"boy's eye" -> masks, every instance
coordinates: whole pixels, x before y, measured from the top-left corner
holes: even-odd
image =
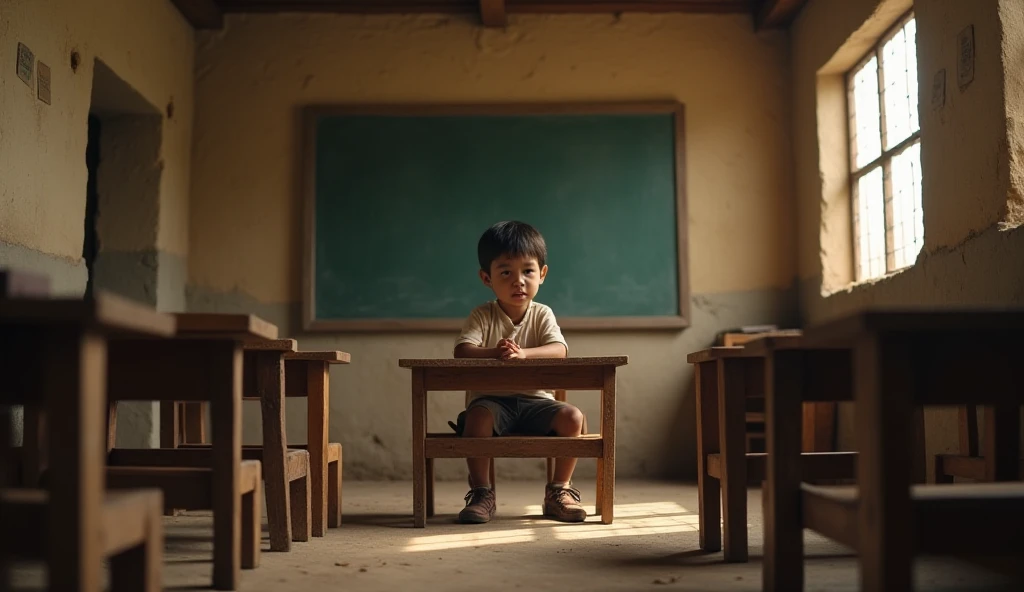
[[[524,273],[528,275],[534,273],[534,270],[532,269],[526,269]]]
[[[511,273],[508,271],[502,271],[501,274],[504,278],[504,276],[507,276]]]

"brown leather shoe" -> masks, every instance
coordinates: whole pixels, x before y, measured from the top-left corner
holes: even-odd
[[[563,522],[583,522],[587,516],[586,512],[581,504],[581,495],[578,489],[570,487],[559,487],[548,484],[546,488],[543,509],[544,516]]]
[[[471,523],[480,524],[489,522],[494,516],[496,512],[496,498],[494,490],[488,487],[478,487],[470,490],[465,497],[467,504],[465,508],[459,513],[459,521],[463,523]]]

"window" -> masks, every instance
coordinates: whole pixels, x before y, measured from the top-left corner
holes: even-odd
[[[921,204],[920,131],[918,111],[918,80],[916,46],[916,23],[911,13],[899,22],[847,76],[853,230],[856,276],[858,281],[880,277],[913,264],[923,244],[923,216]]]

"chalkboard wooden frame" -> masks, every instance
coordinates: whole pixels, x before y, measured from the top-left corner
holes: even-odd
[[[309,105],[303,108],[302,162],[304,213],[303,288],[302,317],[304,330],[311,332],[450,332],[461,328],[465,318],[440,319],[386,318],[358,319],[316,319],[315,294],[315,266],[316,134],[319,117],[335,115],[412,115],[435,116],[536,115],[562,115],[673,114],[677,240],[679,314],[670,316],[558,317],[559,326],[564,330],[604,331],[637,330],[680,330],[689,327],[691,315],[688,265],[688,248],[685,149],[685,109],[683,104],[675,101],[653,101],[649,102],[618,102],[490,104],[323,104]]]

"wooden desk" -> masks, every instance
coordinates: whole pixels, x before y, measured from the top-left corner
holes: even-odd
[[[0,405],[21,404],[38,409],[36,416],[48,416],[47,444],[51,453],[47,489],[0,490],[0,555],[31,556],[47,560],[49,589],[98,592],[103,584],[103,557],[111,557],[111,589],[153,592],[160,589],[163,546],[160,491],[106,492],[104,488],[104,442],[105,394],[108,384],[108,355],[113,343],[122,339],[167,337],[174,333],[174,318],[114,296],[100,293],[90,300],[0,300],[0,369],[5,381],[0,393]]]
[[[768,479],[764,490],[765,528],[763,590],[800,591],[803,587],[803,528],[810,528],[856,549],[860,557],[860,589],[880,592],[913,590],[913,558],[917,553],[983,555],[990,552],[1024,553],[1024,483],[912,486],[914,430],[907,429],[920,406],[974,404],[1016,409],[1024,402],[1024,346],[1019,337],[1024,327],[1024,311],[944,311],[867,311],[805,331],[804,348],[850,347],[858,456],[856,488],[825,488],[802,483],[798,469],[799,436],[791,427],[799,417],[799,397],[808,369],[790,356],[776,356],[772,372],[776,378],[767,396]],[[1016,412],[995,414],[993,439],[993,474],[999,479],[1019,479],[1020,416]]]
[[[767,387],[766,365],[776,349],[792,349],[800,346],[800,334],[762,336],[741,346],[714,347],[689,354],[686,360],[695,366],[697,403],[698,502],[699,546],[706,551],[722,550],[724,525],[724,559],[728,562],[746,562],[748,558],[747,506],[747,487],[750,482],[759,483],[764,479],[770,459],[767,453],[748,453],[744,445],[745,407],[748,398],[763,397]],[[855,453],[833,451],[835,400],[849,399],[850,390],[849,355],[847,351],[816,353],[807,365],[816,369],[810,390],[821,393],[826,403],[803,403],[803,430],[797,423],[790,427],[804,436],[799,469],[810,479],[848,479],[854,476]]]
[[[499,457],[528,458],[569,457],[598,459],[599,498],[596,502],[603,523],[611,524],[613,520],[615,457],[615,381],[616,367],[628,364],[628,357],[587,357],[500,361],[487,359],[401,359],[398,366],[411,369],[412,395],[413,461],[414,490],[413,501],[414,527],[425,528],[427,515],[426,484],[428,459],[440,458]],[[426,396],[429,391],[509,391],[538,390],[598,390],[602,392],[601,431],[598,437],[533,437],[455,438],[426,433],[427,405]]]

